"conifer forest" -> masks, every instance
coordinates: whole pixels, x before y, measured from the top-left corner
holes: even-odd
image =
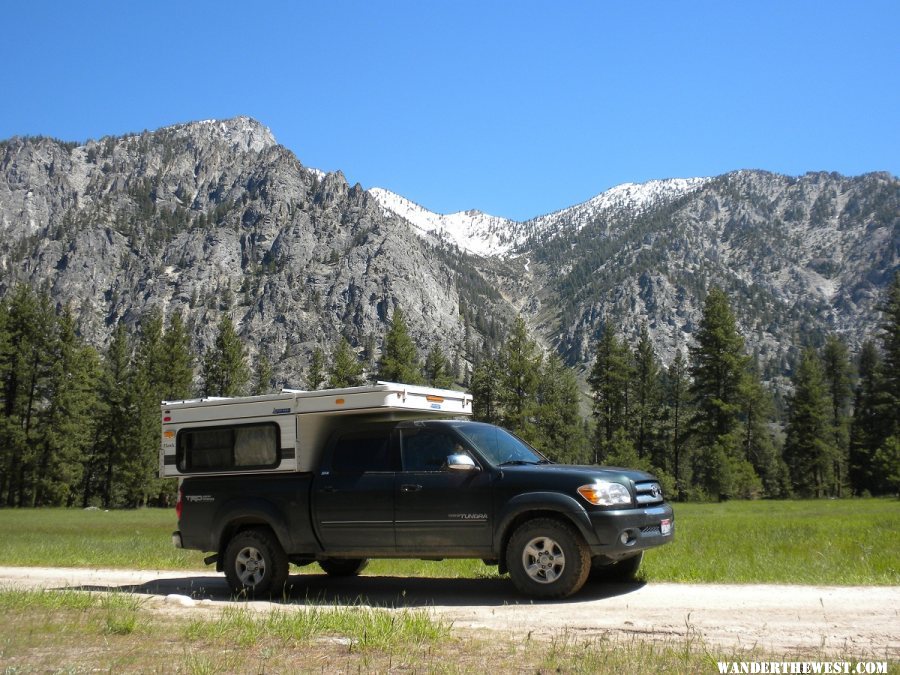
[[[782,393],[764,379],[738,330],[728,295],[716,287],[707,292],[694,344],[680,350],[666,367],[655,352],[645,324],[636,335],[618,335],[615,326],[605,325],[594,343],[590,370],[579,374],[557,355],[541,349],[519,316],[498,339],[463,367],[437,346],[422,355],[410,335],[401,308],[395,308],[382,339],[355,346],[346,337],[316,350],[304,375],[306,389],[352,386],[382,380],[466,389],[474,395],[475,418],[507,427],[555,462],[634,467],[656,473],[670,499],[706,501],[782,497],[823,498],[892,494],[900,491],[900,272],[880,302],[881,319],[855,354],[834,334],[818,346],[797,345],[800,356],[790,369],[790,385]],[[253,360],[227,315],[219,322],[215,342],[203,353],[192,352],[187,317],[176,311],[166,320],[158,310],[147,313],[132,332],[118,322],[105,349],[99,351],[82,337],[76,317],[45,294],[21,283],[0,299],[0,505],[8,507],[63,506],[117,508],[172,504],[176,482],[157,478],[160,435],[160,402],[203,396],[257,395],[274,392],[273,367],[262,355]]]

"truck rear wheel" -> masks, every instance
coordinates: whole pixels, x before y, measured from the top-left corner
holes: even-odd
[[[369,559],[325,559],[319,561],[319,565],[328,576],[341,577],[347,577],[359,575],[368,565]]]
[[[280,544],[271,532],[265,529],[249,529],[240,532],[230,541],[225,551],[224,569],[229,585],[235,594],[246,593],[251,596],[258,596],[282,592],[288,576],[288,559]]]
[[[584,584],[590,570],[590,557],[588,548],[577,531],[571,526],[561,521],[545,518],[540,518],[526,522],[517,528],[510,539],[506,554],[507,565],[512,582],[520,592],[537,598],[552,599],[568,597],[578,591]]]

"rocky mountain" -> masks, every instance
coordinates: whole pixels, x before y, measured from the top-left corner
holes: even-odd
[[[0,283],[3,291],[20,281],[47,288],[58,303],[73,308],[85,334],[99,346],[105,343],[114,324],[121,319],[133,325],[151,308],[184,312],[195,335],[198,352],[211,345],[221,313],[229,313],[254,354],[258,348],[268,355],[280,383],[303,385],[300,374],[315,346],[333,346],[342,332],[359,348],[378,342],[395,305],[405,308],[412,333],[423,348],[440,342],[450,354],[466,339],[466,327],[459,314],[463,286],[470,306],[478,305],[486,315],[504,315],[499,296],[489,288],[480,291],[457,278],[474,274],[464,260],[414,235],[407,222],[386,213],[361,186],[350,186],[340,173],[326,174],[303,167],[289,151],[276,144],[270,132],[252,119],[239,118],[222,122],[201,122],[77,145],[42,138],[12,139],[0,144]],[[480,348],[477,334],[469,334],[473,349]]]
[[[820,344],[826,332],[836,332],[854,345],[873,330],[880,293],[900,264],[900,181],[886,173],[847,178],[834,174],[809,174],[798,179],[758,171],[740,171],[716,178],[687,181],[636,208],[611,209],[581,218],[577,211],[550,235],[538,233],[522,251],[542,269],[547,293],[535,295],[542,306],[553,308],[545,314],[542,325],[556,332],[556,344],[574,363],[587,359],[600,326],[607,321],[626,336],[635,335],[646,318],[658,350],[667,361],[677,344],[688,345],[700,319],[702,300],[711,285],[721,286],[730,296],[746,340],[775,374],[789,368],[793,351],[805,344]]]
[[[773,376],[789,368],[796,350],[805,343],[819,344],[827,332],[836,332],[854,346],[873,331],[879,294],[900,264],[900,182],[892,175],[876,173],[854,178],[820,172],[795,178],[758,171],[740,171],[716,178],[670,179],[618,186],[578,205],[521,223],[492,219],[464,220],[465,213],[440,217],[382,190],[373,191],[383,207],[413,222],[419,229],[439,234],[469,253],[503,258],[506,265],[517,271],[498,279],[508,298],[529,315],[536,330],[575,365],[589,362],[594,342],[606,323],[628,338],[638,335],[642,321],[647,321],[658,353],[668,363],[677,348],[688,346],[700,320],[703,297],[713,284],[728,290],[747,340]]]
[[[667,361],[677,346],[690,344],[707,288],[716,283],[730,292],[746,338],[774,377],[789,366],[792,347],[835,330],[854,344],[873,329],[879,293],[900,263],[900,180],[884,173],[853,178],[817,173],[795,178],[746,170],[714,178],[680,179],[619,186],[575,207],[519,223],[473,211],[441,216],[385,190],[350,186],[341,173],[326,174],[304,166],[257,121],[244,118],[200,122],[77,144],[42,138],[14,138],[0,143],[0,294],[19,281],[47,288],[57,302],[73,308],[88,338],[102,346],[118,319],[135,325],[148,310],[184,311],[200,352],[211,343],[221,314],[230,315],[253,353],[262,350],[274,365],[278,383],[303,387],[302,373],[315,346],[331,346],[343,333],[366,359],[374,359],[394,307],[401,306],[422,353],[436,345],[457,361],[460,377],[479,351],[496,342],[515,313],[522,314],[547,349],[558,349],[574,366],[588,363],[598,333],[607,323],[631,339],[645,319],[660,353]]]

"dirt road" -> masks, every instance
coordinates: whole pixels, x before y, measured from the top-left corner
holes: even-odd
[[[391,608],[423,608],[450,622],[459,630],[498,631],[539,639],[552,637],[565,632],[578,637],[595,636],[668,640],[681,644],[687,636],[727,648],[758,646],[774,656],[827,655],[838,658],[867,657],[881,659],[900,659],[900,587],[826,587],[773,585],[627,584],[589,585],[573,599],[561,602],[531,602],[515,593],[509,581],[502,579],[436,579],[366,576],[348,579],[331,579],[317,573],[290,576],[291,589],[284,602],[253,602],[248,604],[261,612],[273,607],[302,609],[308,603],[365,604]],[[0,567],[0,587],[19,587],[133,592],[150,596],[149,606],[186,612],[212,612],[231,601],[223,576],[210,573]]]

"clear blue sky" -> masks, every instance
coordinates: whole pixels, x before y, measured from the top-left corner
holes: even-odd
[[[852,175],[877,170],[900,174],[900,4],[897,0],[737,2],[497,2],[437,1],[235,3],[231,2],[51,2],[4,2],[0,43],[0,137],[41,134],[75,142],[200,119],[250,115],[263,122],[305,165],[344,172],[351,183],[389,188],[439,213],[472,208],[521,220],[575,204],[617,184],[658,178],[715,175],[739,168],[759,168],[793,175],[816,169]]]

